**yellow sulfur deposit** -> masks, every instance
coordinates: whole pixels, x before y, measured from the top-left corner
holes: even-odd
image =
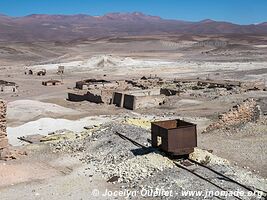
[[[124,122],[123,120],[123,123],[136,126],[146,129],[150,129],[151,127],[151,121],[147,119],[143,118],[127,118],[127,120],[126,118]]]

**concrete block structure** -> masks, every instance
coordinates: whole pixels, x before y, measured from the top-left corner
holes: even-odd
[[[128,91],[118,92],[114,92],[112,98],[112,104],[117,105],[115,106],[121,107],[132,110],[144,108],[153,107],[161,105],[165,103],[165,96],[160,94],[160,89],[155,89],[151,90],[142,90]]]
[[[76,84],[75,88],[77,89],[84,90],[89,89],[96,86],[97,85],[106,86],[104,85],[111,82],[105,80],[89,79],[85,79],[87,80],[77,81]]]
[[[16,93],[18,90],[18,85],[16,83],[12,82],[4,81],[5,80],[0,80],[0,93]]]
[[[57,74],[64,74],[64,66],[58,66]]]
[[[47,86],[54,86],[62,84],[62,82],[58,80],[47,80],[49,81],[44,81],[43,80],[42,85]]]
[[[100,103],[110,104],[111,103],[111,99],[113,91],[114,90],[106,90],[102,89],[104,90],[96,90],[84,92],[80,91],[76,91],[70,92],[68,94],[68,100],[71,101],[77,102],[84,101],[88,101],[90,102],[99,104]]]

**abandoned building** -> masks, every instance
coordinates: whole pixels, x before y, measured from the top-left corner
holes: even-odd
[[[77,81],[76,84],[75,88],[82,90],[84,90],[92,88],[97,85],[101,85],[103,86],[108,83],[110,83],[110,81],[103,80],[91,79],[85,79],[87,80]]]
[[[26,75],[30,75],[45,76],[46,74],[46,69],[36,70],[30,69],[26,69],[24,73]]]
[[[112,104],[117,105],[115,106],[121,107],[132,110],[143,108],[153,107],[161,105],[165,103],[165,95],[160,94],[160,89],[156,89],[152,90],[138,90],[132,91],[118,92],[114,92],[112,98]]]
[[[64,74],[64,66],[58,66],[57,73],[58,74]]]
[[[33,75],[33,70],[31,69],[28,70],[28,68],[25,72],[25,75]]]
[[[45,76],[46,75],[46,71],[47,70],[43,69],[37,72],[37,76]]]
[[[243,81],[223,80],[212,80],[192,79],[176,79],[175,78],[174,83],[176,83],[179,85],[188,85],[189,87],[190,83],[192,87],[196,89],[201,89],[201,87],[214,88],[224,88],[228,90],[232,90],[234,88],[240,88],[240,89],[245,91],[252,90],[264,90],[266,89],[264,81]]]
[[[90,102],[99,104],[100,103],[110,104],[111,103],[111,99],[113,91],[114,90],[107,90],[104,89],[100,90],[88,91],[85,93],[81,91],[77,91],[69,92],[68,95],[68,99],[66,100],[77,102],[84,101],[88,101]]]
[[[16,83],[12,82],[4,81],[5,80],[0,80],[0,93],[13,93],[17,92],[18,88],[18,85]]]
[[[229,95],[233,93],[238,93],[250,90],[261,90],[265,89],[265,82],[246,82],[226,80],[203,80],[198,78],[194,79],[181,79],[167,80],[157,77],[146,77],[144,76],[139,79],[125,80],[111,81],[99,79],[88,79],[76,82],[75,88],[72,91],[68,92],[68,100],[77,102],[82,101],[87,101],[95,103],[99,103],[112,104],[124,108],[132,110],[138,109],[155,107],[166,103],[169,96],[182,95],[189,95],[194,94],[200,96],[212,98],[219,96]]]
[[[58,80],[47,80],[49,81],[44,81],[43,80],[42,85],[47,86],[54,86],[62,84],[62,82]]]
[[[133,85],[131,86],[136,87],[142,89],[151,89],[155,87],[158,87],[164,85],[164,83],[168,82],[167,80],[163,80],[162,78],[156,76],[154,77],[146,77],[144,76],[139,79],[137,80],[126,80],[127,83]]]

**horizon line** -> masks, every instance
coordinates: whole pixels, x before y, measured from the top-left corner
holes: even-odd
[[[72,16],[83,15],[87,16],[96,17],[104,16],[110,14],[132,14],[137,13],[145,15],[145,16],[158,17],[164,20],[171,20],[187,22],[191,22],[195,23],[204,21],[209,20],[216,22],[224,22],[233,24],[238,25],[259,25],[267,22],[267,20],[265,21],[251,23],[245,24],[238,23],[231,21],[223,20],[219,20],[208,18],[204,18],[200,20],[189,20],[174,18],[166,18],[161,16],[155,15],[147,14],[143,12],[137,11],[133,11],[135,12],[108,12],[104,14],[100,15],[91,15],[88,13],[73,13],[69,14],[53,13],[34,13],[23,15],[13,16],[15,15],[10,15],[0,12],[0,16],[5,16],[13,18],[18,18],[27,17],[33,15],[44,15],[57,16],[55,15],[62,16]]]

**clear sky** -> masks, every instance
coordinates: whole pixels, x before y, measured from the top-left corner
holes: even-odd
[[[101,15],[111,12],[133,12],[138,11],[147,14],[161,16],[162,18],[173,19],[177,19],[191,21],[197,21],[205,19],[210,19],[222,21],[228,21],[241,24],[247,24],[258,23],[267,21],[267,0],[0,0],[0,13],[3,14],[13,16],[22,16],[32,14],[78,14]]]

